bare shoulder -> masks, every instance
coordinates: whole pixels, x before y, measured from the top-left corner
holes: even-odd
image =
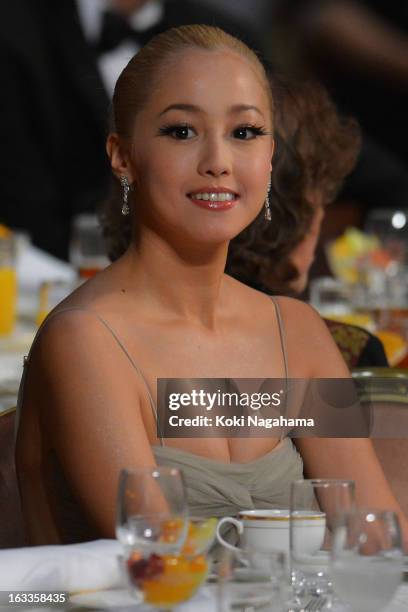
[[[229,299],[236,307],[244,316],[255,311],[259,314],[265,309],[266,313],[271,313],[271,296],[259,290],[253,288],[225,274],[226,282],[226,286],[228,293]]]
[[[43,324],[35,343],[34,354],[46,351],[56,357],[61,348],[65,353],[80,347],[85,351],[95,343],[100,342],[102,324],[98,315],[89,308],[85,306],[78,306],[68,300],[64,305],[58,306],[48,317]]]
[[[98,314],[87,308],[72,306],[55,310],[45,322],[36,340],[30,358],[29,370],[32,374],[29,378],[29,382],[35,380],[37,388],[42,385],[50,395],[77,395],[80,386],[82,395],[87,387],[102,390],[108,385],[112,393],[118,392],[123,385],[131,391],[135,392],[135,387],[130,383],[135,377],[129,377],[131,364],[118,339],[108,325]]]
[[[299,299],[285,296],[276,296],[274,298],[278,305],[283,316],[293,318],[297,320],[299,325],[302,326],[302,324],[306,327],[311,324],[318,325],[325,325],[324,322],[318,312],[309,304]]]
[[[281,314],[288,350],[289,356],[295,364],[301,363],[305,364],[310,376],[323,377],[341,377],[348,376],[349,372],[337,346],[334,341],[325,323],[319,314],[312,306],[298,299],[282,296],[274,298]]]

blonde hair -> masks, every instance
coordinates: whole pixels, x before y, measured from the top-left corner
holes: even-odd
[[[188,49],[199,49],[209,51],[229,50],[243,57],[251,63],[260,78],[268,98],[272,117],[273,113],[273,102],[271,90],[264,68],[256,53],[240,40],[227,33],[218,27],[203,25],[187,25],[169,29],[151,39],[129,62],[119,77],[115,87],[113,98],[113,129],[122,137],[130,136],[134,117],[145,105],[157,81],[164,69],[178,53]]]
[[[264,88],[270,107],[272,125],[274,108],[271,88],[263,65],[256,53],[240,40],[217,27],[204,25],[187,25],[169,29],[151,39],[129,62],[119,77],[115,87],[112,104],[112,128],[122,139],[131,139],[135,116],[144,108],[160,77],[180,52],[190,49],[199,49],[209,51],[230,51],[243,57],[252,65]],[[130,218],[121,216],[121,196],[119,183],[115,181],[112,190],[112,196],[104,205],[101,215],[101,220],[108,246],[108,252],[111,259],[116,259],[128,248],[131,237],[131,227]]]

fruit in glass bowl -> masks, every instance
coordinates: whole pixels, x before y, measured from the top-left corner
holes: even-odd
[[[131,583],[144,593],[144,602],[166,609],[190,599],[205,580],[208,574],[209,564],[207,553],[214,540],[217,520],[213,518],[196,519],[192,518],[189,523],[188,532],[182,550],[177,554],[159,554],[152,552],[143,554],[139,551],[133,551],[127,561],[127,569]],[[172,527],[169,523],[163,531],[163,540],[172,542]],[[174,529],[179,529],[176,524]]]

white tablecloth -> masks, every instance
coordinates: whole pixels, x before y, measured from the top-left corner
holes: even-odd
[[[175,608],[175,612],[216,612],[216,589],[215,585],[209,585],[202,588],[196,596],[189,602]],[[399,589],[392,603],[387,608],[385,612],[408,612],[408,584],[403,584]],[[142,606],[139,608],[134,605],[132,606],[130,600],[125,606],[108,607],[104,607],[103,598],[103,593],[100,593],[100,597],[99,602],[102,607],[97,607],[100,611],[104,610],[109,611],[115,610],[117,612],[136,612],[140,609],[141,612],[147,609]],[[128,596],[122,591],[124,599]],[[108,593],[106,599],[110,598]],[[94,602],[97,603],[96,596]]]
[[[144,612],[148,609],[142,605],[137,606],[129,596],[126,591],[99,591],[101,592],[86,595],[74,597],[70,605],[63,609],[72,612],[77,610],[82,612],[94,610],[102,612]],[[191,601],[177,607],[173,612],[216,612],[216,589],[215,585],[209,585],[202,588],[196,596]],[[404,583],[399,589],[393,601],[384,612],[408,612],[408,584]],[[44,607],[40,608],[30,608],[30,612],[51,612],[61,608],[51,608]],[[0,607],[0,611],[10,610],[10,607]],[[23,612],[24,608],[18,607],[18,611]]]

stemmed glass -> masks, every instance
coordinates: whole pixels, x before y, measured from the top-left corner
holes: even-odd
[[[295,593],[295,604],[304,596],[324,597],[325,604],[321,606],[322,610],[335,610],[338,606],[333,593],[330,572],[330,553],[332,545],[333,530],[338,513],[352,510],[354,506],[354,482],[346,480],[327,479],[295,480],[291,486],[290,525],[290,556],[293,588]]]
[[[384,609],[393,597],[403,577],[403,554],[401,533],[396,512],[365,509],[355,509],[349,512],[339,514],[337,518],[334,533],[331,557],[331,571],[335,590],[341,597],[343,601],[351,606],[353,612],[379,612]]]

